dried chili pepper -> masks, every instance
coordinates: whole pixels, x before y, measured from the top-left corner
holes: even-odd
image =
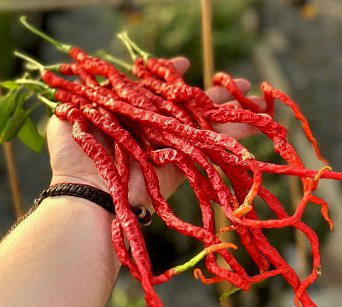
[[[270,96],[279,100],[283,103],[290,107],[293,112],[294,116],[302,123],[303,130],[305,133],[308,139],[311,143],[315,151],[318,158],[322,161],[328,164],[328,163],[325,158],[323,158],[318,147],[317,141],[316,140],[313,135],[312,131],[308,122],[306,118],[302,113],[300,109],[296,103],[287,95],[281,91],[273,88],[270,83],[264,81],[261,85],[261,89],[265,92]]]
[[[22,19],[25,26],[52,43],[60,50],[68,53],[75,62],[57,66],[59,76],[40,64],[33,62],[40,70],[41,78],[49,87],[38,85],[38,81],[21,80],[22,84],[36,84],[38,94],[48,96],[60,103],[55,110],[57,116],[73,124],[73,137],[93,161],[106,181],[113,198],[117,214],[112,224],[112,241],[120,261],[129,268],[133,276],[141,282],[148,306],[162,306],[161,302],[153,288],[154,284],[167,281],[173,276],[192,266],[199,258],[204,257],[207,271],[213,275],[208,280],[197,268],[193,273],[205,283],[228,281],[234,285],[232,292],[238,289],[248,290],[251,285],[276,275],[282,275],[293,289],[295,305],[315,306],[306,290],[316,279],[321,269],[318,237],[314,231],[300,219],[309,201],[321,206],[321,212],[332,230],[333,224],[329,216],[327,202],[313,194],[321,177],[342,180],[342,175],[327,168],[317,171],[305,168],[296,150],[287,140],[287,130],[272,118],[258,113],[261,109],[242,93],[228,74],[218,73],[213,83],[225,86],[243,107],[237,108],[216,105],[201,88],[188,85],[169,60],[147,56],[131,41],[129,48],[140,55],[130,69],[140,80],[136,83],[106,60],[90,56],[80,48],[59,43],[27,24],[26,20]],[[144,213],[144,208],[131,209],[128,199],[129,162],[131,158],[136,162],[143,176],[147,192],[157,213],[168,227],[202,242],[206,251],[205,255],[201,253],[185,264],[172,268],[157,276],[153,276],[151,265],[137,217],[131,210]],[[188,180],[198,200],[201,212],[202,226],[196,226],[182,220],[175,215],[161,194],[157,175],[154,167],[173,163]],[[299,230],[306,236],[310,244],[312,257],[312,271],[304,280],[300,281],[295,271],[270,243],[264,233],[263,228],[272,229],[290,226]],[[282,157],[287,164],[281,165],[258,161],[251,153],[235,139],[213,131],[213,125],[229,122],[249,124],[256,127],[273,142],[274,151]],[[218,247],[222,243],[216,233],[211,201],[215,201],[230,222],[229,230],[236,233],[249,256],[261,272],[251,277],[230,251]],[[290,215],[274,194],[262,185],[262,173],[271,173],[297,176],[301,179],[303,195],[294,213]],[[305,133],[315,150],[318,157],[323,160],[307,121],[296,104],[286,95],[265,82],[260,86],[267,106],[265,113],[274,116],[274,103],[276,99],[289,106],[302,125]],[[113,144],[108,153],[89,132],[88,124],[96,126],[113,140]],[[264,207],[275,213],[275,219],[259,220],[254,200],[256,196],[260,197]],[[217,261],[217,253],[230,265],[230,269],[220,266]],[[65,79],[63,75],[75,75],[74,81]],[[131,255],[124,243],[124,235],[131,249]],[[222,174],[230,181],[230,188],[225,183]],[[105,78],[104,84],[98,83],[98,77]],[[141,222],[151,222],[148,217]]]
[[[248,109],[254,112],[262,112],[261,108],[248,98],[244,96],[244,95],[238,88],[232,77],[228,74],[220,72],[222,73],[216,73],[213,79],[213,85],[219,85],[224,86],[241,105],[244,109]]]
[[[140,67],[144,67],[144,70],[148,71],[149,76],[154,76],[163,80],[169,83],[183,82],[183,76],[176,69],[170,60],[155,57],[148,53],[142,50],[136,43],[131,40],[126,32],[122,32],[117,36],[124,42],[130,53],[132,58],[134,59],[135,65],[139,65]]]

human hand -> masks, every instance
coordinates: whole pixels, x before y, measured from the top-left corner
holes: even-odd
[[[251,136],[259,132],[259,130],[254,126],[248,124],[240,123],[226,123],[224,124],[217,124],[213,125],[216,132],[227,135],[236,139],[239,139]],[[215,86],[206,91],[206,94],[217,104],[228,106],[234,106],[238,108],[242,108],[238,101],[234,100],[232,96],[224,87],[220,86]],[[236,82],[239,89],[245,94],[250,90],[251,84],[247,80],[243,79],[235,79],[234,81]],[[248,98],[256,104],[263,111],[265,111],[267,106],[265,100],[257,96],[249,96]],[[266,116],[270,116],[265,114],[264,114]]]
[[[108,192],[107,182],[100,176],[94,163],[84,154],[82,150],[72,137],[72,126],[67,122],[61,121],[55,115],[50,119],[47,131],[48,144],[50,155],[50,160],[52,171],[52,180],[51,184],[66,182],[88,184]],[[131,161],[131,172],[129,184],[129,200],[132,205],[144,205],[150,212],[154,212],[147,192],[146,192],[144,180],[138,165],[133,161]],[[154,167],[158,177],[162,195],[167,199],[184,179],[184,177],[175,166],[170,164],[162,167]],[[233,123],[229,123],[214,126],[216,131],[238,139],[252,135],[256,133],[257,129],[247,124]],[[228,91],[224,88],[219,86],[211,87],[207,92],[208,96],[216,103],[221,104],[223,103],[238,106],[238,102],[234,101]],[[174,65],[179,72],[183,74],[186,72],[190,65],[188,60],[184,58],[176,58],[172,60]],[[244,79],[235,79],[237,85],[242,92],[247,93],[250,88],[250,83]],[[266,104],[261,98],[255,97],[251,97],[262,109],[266,109]]]
[[[72,136],[72,127],[70,123],[60,120],[54,114],[49,121],[47,129],[47,137],[50,156],[50,163],[52,171],[52,176],[51,185],[59,183],[79,183],[93,186],[108,192],[108,187],[106,182],[101,176],[92,160],[84,154],[82,149],[74,140]],[[145,188],[144,180],[139,167],[132,159],[129,164],[131,164],[129,185],[129,200],[131,204],[136,206],[143,205],[152,212],[154,211],[151,205],[151,202]],[[162,194],[169,196],[175,188],[184,178],[181,174],[173,165],[155,168],[161,183]],[[184,58],[177,58],[172,61],[180,73],[184,74],[189,66],[189,61]],[[104,145],[108,139],[97,131],[93,130],[101,140]],[[110,148],[111,144],[106,147]]]

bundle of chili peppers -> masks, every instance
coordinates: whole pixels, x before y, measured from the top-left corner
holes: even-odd
[[[60,50],[69,54],[72,62],[45,67],[19,54],[40,70],[40,81],[17,80],[39,93],[43,100],[52,100],[57,103],[54,112],[59,118],[70,122],[73,127],[72,134],[75,140],[92,160],[107,183],[114,202],[116,215],[112,224],[112,242],[119,259],[141,283],[148,306],[163,306],[153,287],[156,284],[165,282],[173,276],[195,265],[200,259],[205,258],[205,267],[212,277],[206,277],[198,267],[194,272],[195,277],[208,284],[223,281],[231,282],[233,289],[248,290],[251,285],[280,274],[293,289],[296,306],[316,306],[306,291],[321,272],[319,244],[318,236],[301,218],[309,201],[320,206],[322,214],[332,230],[333,224],[329,217],[327,203],[313,194],[320,178],[342,180],[342,174],[331,171],[328,166],[319,171],[306,169],[294,148],[288,141],[286,128],[274,120],[274,101],[278,100],[291,108],[316,152],[319,159],[323,160],[308,123],[298,107],[289,97],[266,82],[261,84],[263,97],[267,104],[266,116],[259,114],[260,109],[239,90],[231,76],[224,73],[217,73],[212,83],[226,87],[243,108],[228,107],[215,104],[201,88],[190,86],[176,70],[170,61],[153,57],[137,57],[130,69],[133,78],[121,72],[109,61],[89,55],[79,48],[59,43],[30,26],[23,17],[22,22],[27,28],[51,42]],[[186,236],[194,237],[203,244],[204,251],[185,264],[168,270],[157,276],[153,276],[151,264],[137,217],[132,211],[128,199],[128,185],[130,166],[130,158],[138,164],[144,178],[146,187],[156,213],[167,226]],[[202,217],[201,226],[195,226],[177,217],[160,192],[158,180],[154,167],[162,166],[173,163],[189,182],[198,200]],[[312,271],[304,280],[300,280],[295,270],[270,243],[262,230],[275,228],[292,227],[301,231],[310,243],[312,255]],[[273,142],[275,152],[279,154],[287,164],[280,165],[258,161],[249,151],[234,138],[214,132],[213,124],[232,123],[246,123],[256,127]],[[284,174],[299,177],[302,183],[303,195],[293,215],[288,214],[283,204],[262,183],[262,173]],[[236,232],[242,245],[259,269],[259,273],[252,277],[234,256],[234,251],[227,248],[236,248],[234,244],[221,242],[217,233],[227,230]],[[106,150],[89,131],[89,122],[113,139],[115,163]],[[222,212],[230,222],[230,226],[223,230],[216,230],[212,202],[219,205]],[[257,195],[275,215],[274,219],[260,220],[255,205]],[[217,263],[218,254],[226,262],[225,267]],[[131,50],[139,51],[138,47],[126,39]],[[130,249],[124,244],[124,236],[127,237]],[[229,186],[224,182],[229,179]]]

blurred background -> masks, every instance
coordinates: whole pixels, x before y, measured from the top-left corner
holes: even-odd
[[[37,26],[58,40],[81,47],[92,54],[103,48],[117,57],[130,61],[127,51],[116,37],[117,33],[125,29],[142,48],[160,57],[171,57],[183,55],[189,58],[192,64],[186,76],[187,83],[203,87],[208,86],[203,76],[209,72],[204,69],[211,57],[214,71],[224,70],[236,77],[244,77],[252,82],[252,94],[259,94],[259,85],[265,79],[294,98],[308,118],[323,154],[329,161],[334,170],[342,171],[341,151],[342,147],[342,88],[341,84],[342,66],[342,2],[338,0],[216,0],[209,1],[191,0],[75,0],[71,1],[33,0],[0,0],[0,81],[12,79],[19,75],[23,64],[13,56],[13,50],[20,50],[30,54],[46,64],[67,61],[66,57],[38,38],[26,31],[18,22],[18,16],[24,14]],[[39,193],[49,185],[50,175],[49,159],[45,147],[42,153],[35,153],[15,140],[0,149],[0,236],[4,235],[19,215],[28,210]],[[309,291],[318,306],[342,306],[340,290],[342,283],[342,244],[342,228],[341,183],[324,180],[317,193],[329,202],[331,215],[335,224],[334,232],[330,232],[317,207],[310,205],[304,217],[305,221],[318,232],[321,241],[323,273]],[[167,230],[157,219],[145,233],[154,267],[157,273],[183,262],[200,249],[197,243]],[[207,286],[194,279],[190,271],[156,288],[166,306],[219,306],[218,298],[229,286]],[[247,293],[236,293],[220,304],[223,306],[292,306],[293,294],[282,278],[276,277],[255,286]],[[268,238],[281,252],[303,277],[310,271],[310,255],[306,241],[294,231],[287,229],[275,233],[267,232]],[[144,306],[144,300],[138,283],[123,269],[108,306]],[[299,125],[292,121],[286,109],[278,105],[277,120],[289,127],[290,133],[289,138],[300,154],[307,167],[317,169],[321,167],[299,129]],[[194,209],[195,197],[185,182],[170,199],[170,203],[177,214],[194,223],[199,220],[198,211]],[[296,182],[282,177],[265,179],[272,191],[291,209],[291,204],[296,202]],[[242,141],[260,160],[276,161],[271,145],[260,136]],[[209,25],[212,55],[204,52],[204,25]],[[38,111],[33,113],[33,119],[43,131],[47,118],[45,111]],[[250,261],[242,251],[237,257],[246,268],[252,269]],[[205,13],[209,13],[210,18],[205,19]]]

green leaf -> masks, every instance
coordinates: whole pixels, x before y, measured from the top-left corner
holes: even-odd
[[[18,134],[19,139],[26,145],[33,150],[40,153],[43,149],[45,141],[44,137],[40,134],[39,133],[36,126],[28,116],[24,124]]]
[[[16,98],[16,93],[12,92],[10,92],[6,95],[0,97],[0,133],[1,133],[6,125],[7,122],[11,116],[14,111],[16,106],[15,102]]]
[[[26,102],[31,95],[32,94],[26,93],[27,94],[23,93],[20,93],[18,92],[15,98],[16,110],[22,109],[23,104]]]
[[[23,107],[24,103],[26,102],[30,95],[30,94],[20,92],[21,88],[12,90],[4,96],[0,97],[0,143],[4,142],[11,139],[16,136],[31,110],[25,110]]]
[[[0,85],[1,86],[10,90],[17,89],[21,86],[20,85],[13,81],[3,81],[5,82],[1,82]]]
[[[29,109],[25,109],[24,104],[30,96],[30,94],[22,92],[20,87],[19,89],[11,90],[6,96],[0,97],[0,143],[6,142],[11,140],[17,136],[29,147],[35,151],[39,152],[42,150],[44,143],[44,139],[38,132],[36,127],[28,116],[35,107],[34,105]]]
[[[21,108],[20,109],[16,109],[14,114],[8,119],[4,128],[1,132],[0,137],[0,144],[11,140],[15,137],[16,137],[20,130],[24,124],[30,112]]]

